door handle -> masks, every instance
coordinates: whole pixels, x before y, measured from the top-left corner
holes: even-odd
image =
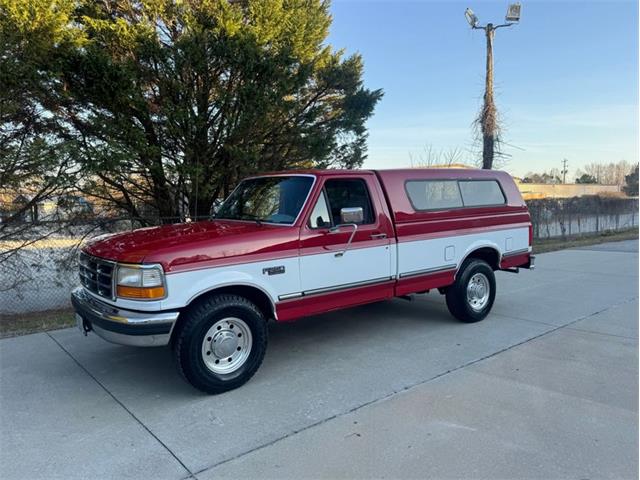
[[[376,234],[371,234],[370,237],[372,239],[382,239],[387,238],[387,234],[385,233],[380,233]]]

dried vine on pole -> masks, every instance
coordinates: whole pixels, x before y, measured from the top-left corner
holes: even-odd
[[[484,100],[483,106],[478,119],[483,137],[483,146],[482,169],[489,169],[493,168],[495,147],[498,141],[499,129],[496,106],[495,106],[493,90],[493,41],[495,30],[492,24],[488,24],[485,29],[486,37],[486,47],[487,51],[486,58],[486,74]]]

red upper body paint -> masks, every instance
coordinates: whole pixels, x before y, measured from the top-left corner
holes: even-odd
[[[296,222],[291,225],[277,225],[246,220],[215,220],[158,226],[140,229],[92,241],[83,249],[91,255],[123,263],[160,263],[168,274],[187,270],[316,253],[326,247],[327,241],[341,244],[346,233],[329,239],[324,231],[310,229],[307,220],[311,211],[322,191],[325,181],[333,179],[363,179],[366,183],[377,214],[373,225],[362,226],[353,240],[367,240],[361,247],[378,245],[386,242],[369,237],[379,235],[399,242],[523,225],[530,225],[529,212],[514,182],[508,174],[501,172],[466,169],[406,169],[377,171],[357,170],[307,170],[264,174],[268,176],[309,175],[316,179]],[[506,198],[505,205],[471,208],[458,208],[433,211],[415,211],[404,188],[407,180],[468,179],[472,180],[497,179]]]

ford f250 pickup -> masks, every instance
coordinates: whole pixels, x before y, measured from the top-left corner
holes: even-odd
[[[436,290],[445,295],[450,313],[463,322],[482,321],[492,309],[496,293],[495,271],[535,267],[531,253],[532,229],[529,212],[512,178],[504,172],[460,169],[410,169],[371,171],[349,170],[314,170],[275,173],[248,178],[239,183],[211,220],[146,228],[87,243],[79,257],[80,286],[71,293],[80,330],[91,331],[111,342],[139,346],[171,345],[180,373],[195,387],[210,394],[234,389],[248,381],[261,365],[267,346],[267,319],[282,322],[343,308]]]

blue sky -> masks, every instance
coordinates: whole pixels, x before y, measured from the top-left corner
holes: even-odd
[[[593,162],[638,161],[638,4],[634,1],[591,2],[587,1],[554,2],[522,1],[522,21],[518,26],[497,30],[494,48],[496,96],[504,127],[505,152],[512,156],[504,169],[516,175],[560,167],[563,157],[569,160],[570,177],[582,165]],[[328,41],[336,48],[344,48],[347,54],[360,52],[365,61],[365,83],[368,88],[383,88],[385,95],[369,122],[369,153],[364,168],[409,167],[411,152],[416,159],[428,144],[436,150],[462,148],[468,161],[474,157],[472,122],[480,107],[484,84],[485,46],[484,32],[470,29],[463,16],[466,6],[472,7],[482,23],[503,21],[508,1],[396,1],[332,0],[333,23]]]

